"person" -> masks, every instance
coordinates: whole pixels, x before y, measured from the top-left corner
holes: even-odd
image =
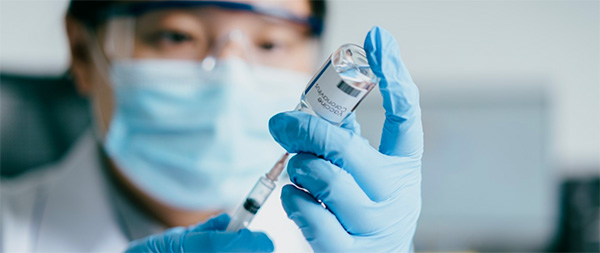
[[[71,73],[78,90],[90,98],[94,127],[80,139],[62,161],[15,180],[1,182],[2,233],[0,242],[2,251],[82,252],[99,251],[203,251],[332,251],[410,251],[420,209],[421,158],[423,147],[418,91],[401,59],[396,41],[383,28],[375,27],[367,34],[364,45],[370,65],[379,79],[386,117],[379,150],[372,148],[360,134],[360,127],[352,114],[339,128],[307,113],[289,111],[298,101],[298,97],[314,70],[324,14],[324,3],[312,1],[130,1],[71,1],[66,19],[66,25],[72,57]],[[225,231],[230,218],[225,212],[231,211],[262,173],[285,151],[295,154],[286,166],[290,182],[277,191],[261,209],[249,230]]]

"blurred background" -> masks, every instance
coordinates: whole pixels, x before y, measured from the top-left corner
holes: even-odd
[[[403,58],[420,90],[426,143],[423,164],[423,207],[415,242],[416,251],[600,251],[599,173],[600,169],[600,1],[349,1],[328,1],[329,9],[325,39],[325,52],[331,52],[345,42],[361,43],[368,29],[374,25],[383,26],[395,35],[402,51]],[[3,177],[15,177],[28,169],[58,158],[89,123],[85,99],[78,96],[64,75],[68,65],[68,49],[63,24],[63,17],[68,0],[30,1],[0,0],[0,49],[1,171]],[[380,95],[375,91],[358,109],[358,118],[363,128],[363,134],[377,148],[383,117]]]

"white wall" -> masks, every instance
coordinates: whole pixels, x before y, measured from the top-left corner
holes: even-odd
[[[66,35],[64,30],[63,19],[69,1],[63,0],[0,0],[0,66],[2,71],[6,71],[22,73],[43,74],[60,73],[65,70],[68,63],[68,49]]]
[[[436,89],[428,84],[439,85],[444,80],[471,80],[496,78],[500,80],[521,78],[543,80],[548,87],[552,112],[551,118],[550,143],[555,165],[565,174],[584,174],[590,172],[597,173],[600,166],[600,18],[600,1],[333,1],[331,5],[331,13],[328,40],[328,51],[332,51],[337,45],[350,41],[360,43],[371,25],[379,25],[391,31],[396,37],[402,50],[403,58],[416,82],[423,88]]]
[[[396,36],[403,52],[403,57],[417,83],[423,88],[443,84],[442,80],[456,80],[523,78],[544,80],[549,89],[552,108],[551,123],[551,147],[556,167],[562,169],[565,174],[579,174],[598,170],[600,161],[600,75],[599,27],[600,5],[598,1],[367,1],[338,1],[329,1],[330,16],[327,36],[326,51],[332,51],[339,45],[346,42],[361,43],[366,32],[374,25],[380,25],[389,30]],[[65,69],[68,63],[66,40],[61,19],[68,2],[64,0],[0,0],[0,67],[2,71],[22,72],[38,74],[59,73]]]

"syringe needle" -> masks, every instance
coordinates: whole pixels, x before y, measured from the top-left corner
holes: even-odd
[[[273,181],[277,181],[277,180],[281,173],[284,167],[285,162],[287,159],[289,155],[290,154],[286,152],[276,163],[273,167],[266,175],[266,177]]]

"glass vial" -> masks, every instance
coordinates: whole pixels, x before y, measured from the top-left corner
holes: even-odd
[[[335,125],[340,125],[349,114],[354,111],[359,104],[374,87],[378,84],[379,80],[375,75],[370,67],[363,48],[354,44],[344,44],[333,53],[326,61],[309,83],[302,94],[300,102],[296,109],[297,110],[309,113],[322,118]]]

